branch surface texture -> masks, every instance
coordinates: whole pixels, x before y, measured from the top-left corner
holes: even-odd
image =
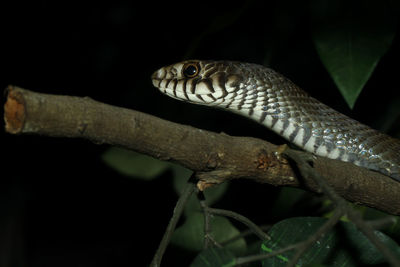
[[[311,178],[297,178],[297,171],[280,155],[281,147],[259,139],[248,137],[236,137],[207,131],[175,123],[136,111],[104,104],[86,97],[62,96],[37,93],[10,85],[7,89],[7,100],[4,106],[5,128],[9,134],[36,134],[46,136],[80,138],[88,139],[97,144],[107,144],[119,146],[152,156],[158,159],[172,161],[197,172],[199,180],[199,189],[231,179],[245,178],[277,186],[292,186],[299,187],[315,192],[319,192],[319,188]],[[335,191],[349,201],[377,208],[391,214],[400,215],[400,183],[379,173],[358,167],[352,164],[326,158],[314,157],[313,166],[318,173],[325,178],[327,183],[333,187]]]

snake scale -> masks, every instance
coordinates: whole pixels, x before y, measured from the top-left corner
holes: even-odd
[[[303,149],[317,155],[352,163],[384,174],[400,182],[400,141],[373,129],[336,111],[312,97],[282,75],[269,68],[256,64],[228,61],[188,60],[161,68],[152,75],[153,85],[169,96],[180,100],[197,104],[224,108],[252,119],[272,130]]]

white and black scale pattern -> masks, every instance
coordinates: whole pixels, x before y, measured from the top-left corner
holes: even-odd
[[[188,102],[227,109],[253,119],[264,125],[298,146],[317,155],[353,163],[360,166],[380,172],[400,181],[400,141],[377,131],[350,118],[336,111],[313,98],[285,77],[271,69],[255,64],[227,61],[208,61],[190,60],[171,65],[160,69],[152,75],[153,84],[164,93],[174,98]]]

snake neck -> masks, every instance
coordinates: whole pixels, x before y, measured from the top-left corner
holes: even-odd
[[[247,108],[244,106],[235,106],[231,111],[250,118],[265,126],[292,143],[303,149],[316,155],[353,163],[359,166],[378,171],[395,179],[400,181],[400,141],[390,137],[352,119],[338,112],[309,96],[300,94],[294,94],[292,95],[286,95],[278,100],[274,101],[270,98],[266,101],[258,102],[255,107]]]

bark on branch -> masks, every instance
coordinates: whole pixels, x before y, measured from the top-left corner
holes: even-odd
[[[8,133],[15,134],[34,134],[59,137],[86,138],[97,144],[107,144],[119,146],[146,154],[162,160],[173,161],[198,173],[199,189],[231,179],[243,178],[252,179],[258,182],[271,184],[277,186],[296,186],[315,192],[319,191],[318,186],[310,179],[297,177],[297,173],[279,153],[279,146],[257,139],[249,137],[236,137],[215,133],[168,121],[136,111],[109,105],[95,101],[87,97],[62,96],[37,93],[10,85],[7,89],[7,100],[4,107],[5,111],[5,128]],[[400,183],[393,180],[381,174],[358,167],[352,164],[320,157],[315,157],[313,166],[339,194],[350,201],[376,208],[395,215],[400,215]]]

